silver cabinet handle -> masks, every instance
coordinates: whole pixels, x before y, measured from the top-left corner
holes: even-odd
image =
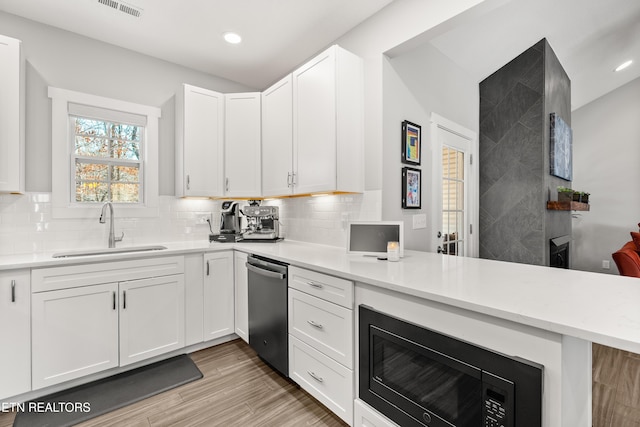
[[[291,187],[292,183],[291,185],[291,172],[288,172],[287,177],[287,186],[290,187]]]
[[[316,322],[312,320],[308,320],[307,323],[314,327],[318,329],[323,329],[323,325]]]
[[[323,383],[324,379],[313,372],[311,371],[307,371],[308,374],[315,380],[321,383]]]
[[[186,178],[186,187],[188,191],[190,188],[190,175],[187,175]]]
[[[123,309],[126,309],[126,290],[123,290]]]
[[[285,274],[268,270],[257,267],[248,263],[245,263],[245,265],[249,271],[265,276],[270,278],[274,278],[280,280],[282,280],[286,278]]]
[[[206,265],[206,275],[209,276],[210,274],[210,264],[209,260],[207,260]]]
[[[14,303],[16,302],[16,293],[15,295],[16,282],[15,280],[11,280],[11,302]]]
[[[227,178],[229,177],[225,178],[225,191],[228,192],[229,192],[229,178]]]
[[[115,311],[117,307],[116,304],[116,293],[114,290],[112,293],[112,300],[113,302],[112,307],[114,311]]]
[[[323,287],[323,285],[322,284],[311,281],[308,281],[307,284],[315,288],[322,289]]]
[[[291,183],[292,181],[292,187],[297,185],[297,183],[296,179],[297,173],[293,172],[292,172],[291,176],[292,178]]]

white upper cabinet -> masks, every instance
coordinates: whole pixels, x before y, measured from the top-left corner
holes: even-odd
[[[364,192],[363,89],[363,71],[361,59],[335,44],[263,93],[263,196],[270,196],[342,191],[347,192]],[[287,143],[291,131],[291,149]],[[289,157],[292,162],[286,167]]]
[[[178,197],[190,196],[209,197],[223,196],[224,187],[224,108],[225,98],[224,94],[184,84],[182,89],[176,95],[176,168],[175,175],[176,181],[175,192]]]
[[[225,94],[225,119],[224,168],[225,172],[224,191],[225,197],[259,197],[261,192],[261,97],[260,92],[248,93]]]
[[[293,150],[293,110],[292,99],[293,94],[292,83],[292,77],[290,74],[262,93],[262,193],[264,197],[287,195],[291,194]]]
[[[0,169],[0,193],[24,193],[25,189],[25,129],[24,114],[25,110],[24,95],[24,68],[22,62],[20,40],[0,35]]]

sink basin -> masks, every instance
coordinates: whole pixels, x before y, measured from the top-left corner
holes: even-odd
[[[79,257],[85,256],[98,255],[115,254],[122,253],[141,252],[163,250],[168,248],[164,246],[157,245],[153,246],[139,246],[115,248],[109,248],[93,249],[73,251],[56,253],[51,256],[54,258]]]

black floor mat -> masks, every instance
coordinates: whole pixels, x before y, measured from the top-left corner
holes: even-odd
[[[54,427],[71,426],[192,381],[202,378],[202,374],[193,361],[186,355],[182,355],[146,366],[50,395],[24,404],[24,412],[18,412],[14,421],[14,427]]]

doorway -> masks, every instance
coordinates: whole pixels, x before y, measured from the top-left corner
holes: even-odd
[[[477,257],[477,241],[475,237],[473,227],[478,221],[477,203],[478,185],[477,169],[473,163],[477,148],[477,138],[476,133],[438,115],[433,112],[431,120],[431,132],[434,145],[434,190],[433,207],[436,229],[434,246],[437,252],[447,255]]]

